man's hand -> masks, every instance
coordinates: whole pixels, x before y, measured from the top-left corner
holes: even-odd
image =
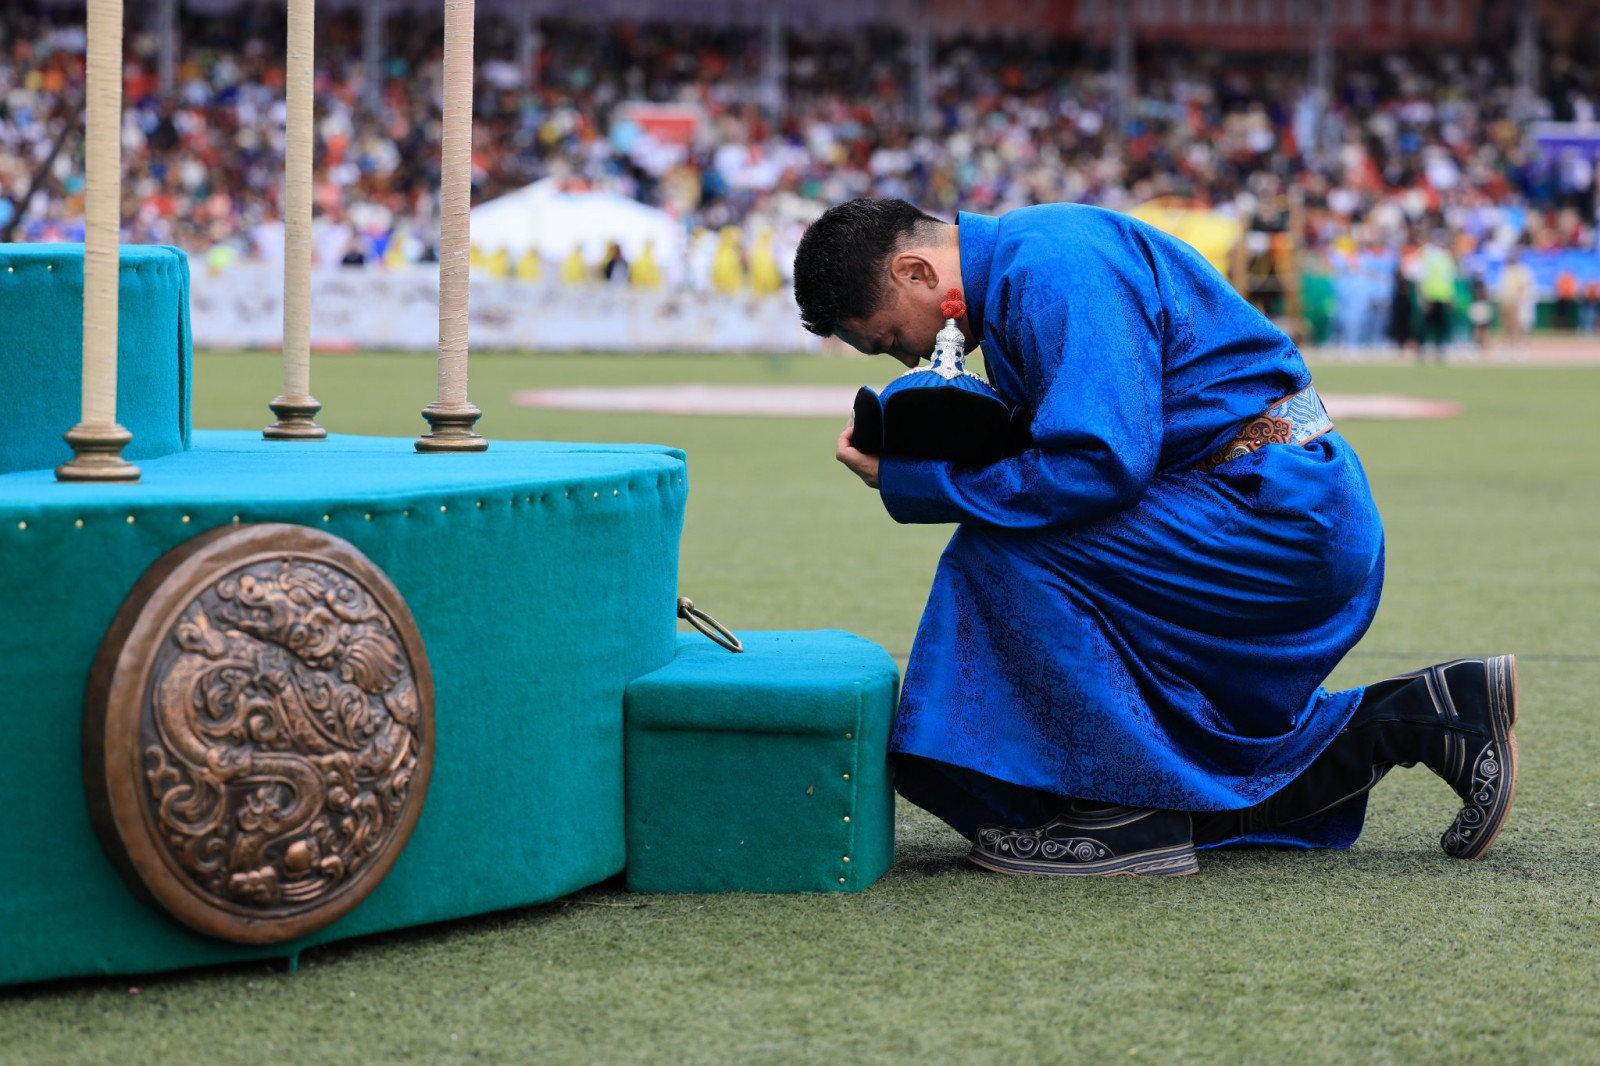
[[[860,452],[852,445],[853,425],[848,423],[837,440],[836,458],[860,478],[870,488],[875,489],[879,488],[879,457]]]

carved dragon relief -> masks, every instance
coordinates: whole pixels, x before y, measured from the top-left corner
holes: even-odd
[[[144,662],[119,661],[118,670],[139,670],[135,763],[138,782],[109,783],[110,806],[136,792],[147,840],[128,839],[135,821],[118,812],[116,830],[142,882],[175,917],[217,935],[263,943],[302,934],[336,919],[372,890],[404,843],[425,790],[431,740],[431,678],[409,613],[379,570],[342,540],[304,527],[246,527],[238,532],[257,542],[263,529],[293,530],[290,541],[328,539],[347,549],[344,560],[291,550],[221,566],[197,579],[187,563],[157,590],[180,593],[153,613],[165,615],[164,632],[126,641],[119,659],[136,646],[145,647]],[[167,876],[150,877],[153,850]],[[114,776],[120,761],[107,748],[106,770]],[[372,570],[359,581],[350,557]]]

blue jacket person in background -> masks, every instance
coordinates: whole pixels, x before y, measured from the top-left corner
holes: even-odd
[[[875,489],[897,522],[958,524],[940,563],[910,658],[891,744],[898,791],[972,840],[971,860],[998,872],[1048,874],[1182,874],[1196,871],[1196,846],[1347,847],[1361,831],[1368,792],[1393,766],[1423,764],[1446,780],[1464,803],[1441,839],[1449,855],[1481,857],[1505,822],[1515,785],[1515,659],[1458,660],[1359,689],[1329,693],[1321,683],[1366,630],[1379,603],[1384,563],[1382,526],[1357,454],[1330,424],[1297,347],[1186,244],[1132,218],[1082,205],[1044,205],[944,224],[900,200],[857,200],[832,208],[807,231],[795,258],[795,295],[806,328],[913,366],[932,351],[947,289],[962,289],[967,311],[958,323],[1004,401],[1031,410],[1031,443],[1019,454],[984,466],[862,453],[843,432],[836,457]]]

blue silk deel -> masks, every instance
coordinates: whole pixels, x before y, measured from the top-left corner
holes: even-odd
[[[1383,573],[1383,532],[1360,462],[1336,429],[1305,445],[1269,445],[1203,473],[1195,465],[1229,441],[1241,424],[1311,382],[1296,347],[1189,246],[1129,217],[1075,204],[1019,208],[999,219],[962,213],[959,220],[961,266],[970,326],[980,332],[989,379],[1005,403],[1032,410],[1031,446],[1015,457],[980,466],[885,456],[880,465],[881,498],[897,522],[960,523],[941,561],[911,655],[891,747],[1031,789],[1097,801],[1193,811],[1239,809],[1266,798],[1304,770],[1351,717],[1363,690],[1329,693],[1320,684],[1367,629],[1378,605]],[[1322,816],[1233,844],[1346,847],[1361,830],[1364,796]]]

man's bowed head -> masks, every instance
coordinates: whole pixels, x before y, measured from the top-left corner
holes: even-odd
[[[818,336],[834,336],[865,354],[889,354],[910,368],[930,356],[946,319],[941,306],[949,289],[962,289],[958,228],[934,218],[902,200],[856,200],[831,209],[807,230],[797,250],[794,267],[795,295],[804,327]],[[852,428],[847,426],[838,439],[836,457],[872,488],[878,488],[878,459],[851,446]],[[967,352],[977,347],[976,334],[963,314],[956,323],[967,339]]]

